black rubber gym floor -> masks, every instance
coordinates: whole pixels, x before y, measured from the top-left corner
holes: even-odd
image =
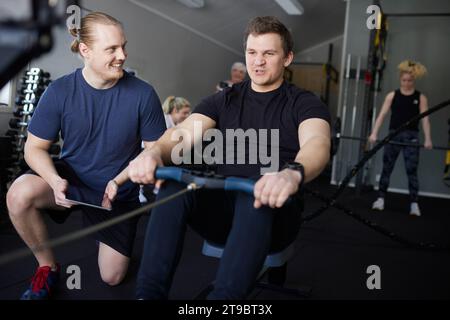
[[[336,209],[331,208],[321,216],[304,224],[298,237],[296,255],[288,264],[287,286],[292,287],[307,286],[312,288],[310,299],[450,299],[450,252],[417,250],[405,247],[376,232]],[[144,216],[140,221],[138,234],[128,275],[121,285],[111,288],[100,280],[97,264],[97,248],[95,242],[88,238],[59,247],[55,250],[58,260],[62,264],[63,276],[54,299],[62,300],[125,299],[134,299],[134,288],[145,227],[148,217]],[[410,240],[432,242],[443,245],[450,245],[450,200],[434,198],[420,198],[422,217],[412,217],[408,215],[409,204],[407,195],[391,194],[387,197],[385,212],[375,212],[369,208],[376,195],[374,191],[364,193],[359,197],[355,197],[351,188],[340,198],[341,202],[366,218]],[[175,277],[170,295],[171,299],[189,300],[196,296],[214,277],[218,263],[218,259],[202,256],[201,251],[202,239],[189,230],[186,236],[185,249]],[[18,299],[27,286],[36,266],[33,258],[29,257],[0,267],[0,299],[9,300]],[[10,225],[3,222],[0,229],[0,254],[7,253],[24,245]],[[74,213],[64,225],[57,225],[49,220],[48,225],[51,236],[56,237],[78,229],[81,225],[80,214]],[[66,268],[70,265],[78,265],[81,270],[81,289],[68,290],[66,286]],[[254,289],[250,299],[299,299],[293,296],[268,290]],[[372,265],[379,266],[381,289],[368,290],[366,283],[368,278],[367,268]],[[330,196],[335,187],[329,185],[325,179],[319,179],[307,187]],[[323,203],[309,195],[306,199],[306,214],[320,207]],[[4,222],[7,214],[2,211],[0,218]]]

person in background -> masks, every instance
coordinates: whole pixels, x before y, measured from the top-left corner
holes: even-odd
[[[184,120],[190,115],[191,111],[191,106],[190,102],[186,99],[182,97],[169,96],[164,102],[162,106],[165,118],[167,128],[173,127],[180,123]]]
[[[174,127],[186,119],[190,115],[191,111],[191,106],[190,102],[186,99],[182,97],[168,96],[162,106],[164,114],[167,129]],[[153,202],[154,198],[154,195],[158,194],[158,193],[163,181],[161,180],[157,180],[154,186],[146,186],[142,185],[140,186],[139,199],[141,203]]]
[[[415,80],[420,78],[426,74],[426,69],[421,63],[408,60],[405,60],[398,65],[400,80],[400,88],[387,94],[379,115],[378,116],[371,134],[368,141],[373,144],[377,141],[378,132],[386,116],[390,109],[391,115],[389,129],[390,132],[397,129],[404,123],[415,116],[428,110],[428,102],[426,96],[415,88]],[[379,185],[379,192],[377,200],[372,204],[372,209],[381,211],[384,210],[384,200],[389,184],[389,179],[400,151],[403,152],[404,161],[409,184],[410,204],[410,215],[417,216],[421,215],[420,209],[418,205],[418,192],[419,188],[418,181],[417,172],[419,157],[419,147],[388,144],[384,146],[383,167]],[[416,121],[395,137],[393,141],[397,142],[417,145],[419,141],[419,125]],[[426,149],[432,149],[432,144],[430,129],[429,117],[423,117],[422,123],[425,139],[424,145]]]
[[[231,78],[232,79],[219,82],[216,87],[216,92],[222,91],[225,88],[230,87],[234,84],[242,82],[245,79],[247,72],[245,64],[241,62],[236,62],[232,65],[231,70]]]

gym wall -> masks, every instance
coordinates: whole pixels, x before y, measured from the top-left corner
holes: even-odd
[[[333,50],[332,63],[335,68],[340,69],[343,40],[343,34],[327,41],[313,46],[305,50],[303,50],[297,53],[294,58],[294,61],[303,62],[321,62],[325,63],[328,59],[328,50],[329,44],[333,44]]]
[[[335,69],[339,71],[341,67],[341,60],[343,40],[343,35],[339,36],[328,40],[328,41],[318,44],[300,52],[295,55],[294,61],[299,62],[313,62],[326,63],[328,59],[329,44],[333,44],[332,65]],[[338,97],[338,85],[331,81],[330,89],[330,93],[328,106],[333,119],[337,113]],[[324,77],[323,73],[321,72],[321,67],[313,67],[310,69],[320,69],[315,71],[321,73],[321,77]],[[326,84],[323,82],[323,86]]]
[[[83,5],[88,9],[96,11],[103,11],[117,18],[123,23],[128,41],[127,49],[128,57],[125,67],[136,70],[140,78],[147,81],[154,86],[162,103],[168,95],[183,96],[189,100],[194,107],[202,98],[215,92],[215,86],[221,80],[229,78],[231,64],[236,61],[244,61],[244,57],[225,50],[210,42],[166,20],[131,3],[118,0],[100,0],[98,1],[83,1]],[[69,35],[65,28],[54,28],[55,45],[51,52],[33,61],[30,67],[39,67],[51,73],[52,80],[71,72],[76,68],[82,66],[82,62],[77,56],[70,52],[70,44],[73,38]],[[8,128],[9,114],[0,113],[0,127],[3,134]]]

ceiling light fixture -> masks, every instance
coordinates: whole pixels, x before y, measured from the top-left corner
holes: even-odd
[[[304,10],[303,6],[296,0],[275,0],[275,1],[287,14],[292,15],[299,15],[303,14]]]

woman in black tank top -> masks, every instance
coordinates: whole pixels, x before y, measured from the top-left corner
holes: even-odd
[[[413,117],[428,110],[427,97],[415,89],[415,80],[423,76],[426,72],[426,68],[420,63],[408,60],[404,60],[398,67],[400,74],[400,88],[394,91],[389,93],[386,97],[380,112],[376,120],[371,134],[368,141],[373,144],[377,139],[379,131],[388,112],[391,111],[391,115],[389,129],[391,131],[396,129]],[[383,168],[379,184],[379,194],[378,199],[372,204],[372,209],[379,210],[384,210],[384,200],[389,184],[389,179],[400,151],[403,152],[405,167],[408,177],[408,184],[411,204],[410,209],[410,214],[416,216],[421,215],[418,203],[418,187],[417,170],[419,158],[419,148],[416,147],[388,144],[384,146],[383,164]],[[411,125],[395,137],[393,141],[417,145],[419,142],[418,134],[419,130],[418,122]],[[422,119],[422,125],[425,137],[424,147],[428,149],[432,148],[429,119],[426,117]]]

